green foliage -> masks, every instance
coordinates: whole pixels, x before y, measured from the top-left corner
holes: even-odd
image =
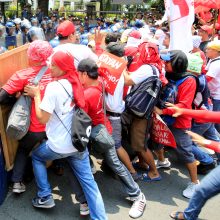
[[[9,5],[6,11],[5,12],[6,17],[9,18],[14,18],[12,17],[16,16],[17,10],[17,5],[15,4],[9,4]],[[20,10],[20,7],[19,8]]]

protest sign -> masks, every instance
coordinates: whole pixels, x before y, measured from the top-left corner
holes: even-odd
[[[107,52],[103,52],[99,57],[97,64],[99,68],[99,72],[103,79],[105,86],[106,92],[107,92],[112,95],[113,95],[118,82],[121,75],[125,69],[127,64],[127,61],[122,58],[116,56]]]
[[[154,113],[153,118],[153,123],[151,131],[151,137],[154,142],[175,148],[176,148],[176,144],[175,139],[172,133],[165,123],[163,121],[159,115]]]

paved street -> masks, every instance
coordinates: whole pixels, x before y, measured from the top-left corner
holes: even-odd
[[[56,203],[56,207],[50,210],[42,210],[34,209],[31,204],[31,198],[35,196],[36,189],[34,181],[33,181],[27,185],[27,191],[18,197],[9,192],[7,197],[0,209],[0,220],[47,220],[51,219],[56,220],[66,220],[83,219],[79,217],[79,204],[76,202],[75,197],[71,190],[71,173],[67,166],[65,168],[65,173],[62,177],[54,175],[53,171],[49,171],[49,177],[52,185],[54,198]],[[188,181],[186,169],[181,165],[177,164],[177,161],[173,154],[168,153],[171,158],[172,166],[171,170],[160,170],[163,179],[159,182],[149,183],[139,182],[140,187],[145,194],[147,199],[147,204],[144,215],[139,220],[163,220],[170,219],[169,214],[171,211],[178,210],[182,210],[186,207],[188,200],[181,196],[182,191],[186,186]],[[94,175],[97,181],[104,199],[106,210],[109,220],[125,220],[130,219],[128,213],[130,206],[130,202],[125,199],[126,195],[124,193],[119,181],[104,173],[100,169],[97,163],[98,172]],[[220,205],[220,194],[207,203],[204,207],[200,216],[200,220],[220,220],[220,215],[219,211]]]

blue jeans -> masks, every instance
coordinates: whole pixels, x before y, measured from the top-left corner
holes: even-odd
[[[217,132],[215,128],[213,123],[193,123],[192,129],[191,130],[196,133],[205,137],[206,139],[215,141],[219,142],[220,140],[220,139],[217,134]],[[194,143],[193,144],[193,148],[192,148],[195,158],[203,164],[210,164],[214,162],[213,158],[203,151]]]
[[[212,99],[213,107],[213,111],[220,111],[220,100]],[[216,129],[220,135],[220,124],[215,124]]]
[[[84,152],[78,152],[67,154],[62,154],[52,151],[49,147],[46,142],[41,144],[37,149],[33,151],[32,156],[32,160],[35,178],[37,184],[38,190],[37,196],[42,197],[47,196],[51,194],[51,189],[50,185],[48,181],[46,165],[46,161],[51,160],[66,158],[72,170],[82,187],[86,197],[90,211],[90,215],[91,219],[98,220],[106,220],[107,218],[105,212],[104,204],[100,192],[92,174],[89,161],[89,155],[87,150]]]
[[[113,170],[115,174],[117,174],[122,184],[125,191],[131,199],[135,199],[140,195],[141,191],[138,185],[133,179],[129,171],[119,159],[117,155],[117,153],[115,147],[111,147],[113,148],[107,149],[104,153],[104,159],[108,166]],[[76,199],[81,203],[86,201],[83,190],[82,189],[77,180],[73,177],[74,187],[74,191],[76,195]]]
[[[203,206],[205,205],[206,201],[219,193],[220,193],[220,166],[217,166],[217,167],[204,177],[201,182],[200,185],[198,185],[191,199],[190,199],[188,207],[184,210],[184,218],[188,220],[196,220],[198,217],[199,213],[200,213]]]

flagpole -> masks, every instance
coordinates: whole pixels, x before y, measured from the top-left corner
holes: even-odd
[[[215,11],[214,20],[212,34],[211,40],[213,41],[214,39],[216,27],[215,28],[217,20],[219,12],[219,9],[216,9]]]

